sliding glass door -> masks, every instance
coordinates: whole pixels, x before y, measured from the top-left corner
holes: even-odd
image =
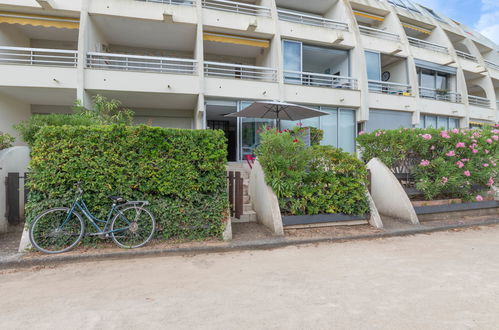
[[[301,84],[301,75],[297,73],[302,71],[302,43],[297,41],[283,40],[283,57],[284,78],[285,83]]]

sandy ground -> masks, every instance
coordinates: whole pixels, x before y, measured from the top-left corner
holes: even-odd
[[[3,271],[0,275],[0,328],[7,329],[287,329],[499,329],[499,226],[405,237],[285,248],[268,251],[251,251],[216,254],[92,262],[45,268]]]

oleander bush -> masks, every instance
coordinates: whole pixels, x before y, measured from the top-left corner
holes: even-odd
[[[41,210],[58,206],[69,206],[74,199],[74,183],[80,180],[83,184],[85,201],[91,210],[103,218],[111,204],[108,195],[120,195],[129,200],[149,200],[151,204],[149,208],[155,215],[158,226],[156,237],[165,238],[180,238],[199,239],[209,237],[220,237],[224,229],[228,203],[226,188],[226,141],[222,131],[172,129],[144,126],[107,125],[103,126],[49,126],[41,128],[33,145],[30,178],[28,184],[30,191],[27,206],[27,218],[28,224]],[[91,226],[87,226],[87,230],[92,230]]]
[[[367,170],[364,164],[351,155],[331,146],[322,146],[316,145],[308,147],[290,131],[281,132],[275,129],[266,129],[261,132],[261,143],[257,148],[256,153],[264,171],[267,183],[278,197],[282,214],[305,215],[339,213],[355,215],[365,215],[369,210],[367,195]]]
[[[7,133],[1,132],[0,133],[0,150],[6,149],[12,147],[13,142],[15,141],[14,137]]]
[[[499,160],[499,130],[495,128],[486,128],[477,130],[457,129],[448,130],[434,129],[414,129],[380,130],[371,133],[361,134],[357,139],[363,159],[368,161],[376,156],[389,167],[392,167],[407,157],[417,158],[417,163],[413,171],[416,181],[416,188],[423,192],[425,199],[446,198],[461,198],[465,200],[483,200],[484,196],[498,179],[498,170],[496,166]]]

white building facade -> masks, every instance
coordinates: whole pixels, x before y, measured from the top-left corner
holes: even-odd
[[[362,130],[370,131],[381,128],[416,127],[474,127],[499,121],[499,61],[498,46],[465,26],[408,0],[261,0],[249,1],[205,0],[0,0],[0,130],[15,134],[12,125],[37,113],[69,113],[76,99],[91,107],[91,98],[97,94],[117,99],[136,112],[136,122],[160,126],[199,129],[224,129],[229,142],[229,160],[243,159],[258,143],[257,129],[271,122],[265,120],[228,118],[223,115],[243,109],[254,100],[277,100],[320,108],[331,115],[305,121],[302,125],[319,127],[326,132],[323,143],[338,146],[350,152],[355,151],[354,137]]]

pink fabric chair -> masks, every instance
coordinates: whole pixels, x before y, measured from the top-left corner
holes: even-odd
[[[256,159],[257,158],[252,155],[245,155],[245,158],[247,162],[250,167],[251,169],[252,167],[252,165],[255,161]]]

